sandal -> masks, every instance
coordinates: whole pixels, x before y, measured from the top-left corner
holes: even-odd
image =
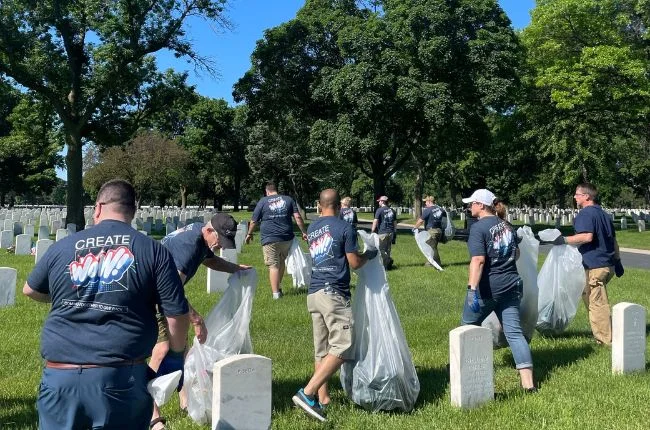
[[[151,419],[150,425],[150,429],[155,429],[153,428],[157,425],[155,424],[162,424],[162,427],[157,430],[165,430],[166,419],[162,417],[159,417],[152,420]]]

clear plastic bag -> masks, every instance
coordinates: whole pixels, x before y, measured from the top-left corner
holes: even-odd
[[[312,267],[312,260],[309,253],[305,253],[301,250],[298,239],[294,238],[288,255],[285,261],[286,272],[292,276],[293,281],[293,285],[295,288],[308,287],[310,283]]]
[[[546,333],[550,334],[562,332],[569,324],[575,316],[582,292],[585,286],[585,276],[581,255],[577,249],[569,245],[561,245],[552,247],[539,273],[537,282],[539,289],[537,329],[540,333]],[[544,237],[546,241],[546,235],[540,232],[540,238]]]
[[[174,372],[160,376],[148,382],[147,389],[150,394],[153,398],[155,403],[160,407],[168,402],[177,388],[183,371],[179,370]]]
[[[390,294],[385,271],[379,258],[375,257],[357,271],[359,277],[353,302],[354,334],[354,359],[344,363],[340,371],[341,383],[346,393],[357,404],[368,410],[374,411],[399,409],[405,411],[412,410],[419,394],[420,385],[402,327],[395,307]],[[378,235],[359,231],[367,249],[378,249]]]
[[[453,237],[455,233],[455,227],[454,227],[452,218],[449,212],[445,208],[446,218],[446,224],[443,234],[444,232],[445,241],[451,240]]]
[[[517,229],[517,234],[521,241],[518,246],[520,253],[519,257],[516,263],[518,273],[523,282],[523,291],[520,306],[520,319],[522,331],[527,341],[531,341],[536,327],[538,315],[538,299],[539,291],[537,283],[537,266],[539,250],[539,241],[536,240],[530,227],[525,226]],[[492,330],[494,347],[499,348],[508,346],[502,327],[495,313],[493,312],[483,321],[482,326]]]
[[[424,230],[419,231],[414,231],[415,239],[418,246],[420,250],[430,264],[438,270],[443,271],[442,267],[434,260],[434,254],[435,252],[431,246],[426,242],[430,238],[428,231]]]
[[[195,336],[193,344],[186,358],[184,369],[184,384],[187,390],[188,398],[188,414],[195,422],[203,424],[210,422],[212,405],[212,377],[214,364],[218,361],[233,355],[253,353],[253,349],[249,331],[253,300],[258,280],[255,268],[237,272],[229,277],[227,288],[218,304],[214,307],[205,320],[208,331],[208,336],[204,344],[200,344]]]

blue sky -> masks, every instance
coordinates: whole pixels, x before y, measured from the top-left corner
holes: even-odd
[[[163,69],[172,68],[178,71],[184,70],[189,72],[189,82],[196,86],[198,94],[214,98],[223,98],[232,104],[232,87],[237,81],[250,67],[250,56],[255,46],[256,41],[262,38],[264,30],[281,24],[295,17],[296,13],[304,4],[304,0],[231,0],[226,14],[233,26],[232,30],[225,30],[212,27],[202,20],[194,19],[188,22],[187,34],[200,54],[211,59],[219,73],[219,77],[213,77],[205,73],[195,73],[194,66],[181,59],[177,59],[167,52],[158,53],[158,68]],[[530,18],[529,11],[534,8],[535,0],[499,0],[500,4],[510,18],[515,28],[520,29],[528,25]]]

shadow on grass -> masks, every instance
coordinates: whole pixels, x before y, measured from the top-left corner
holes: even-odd
[[[588,344],[574,347],[567,347],[560,349],[556,348],[550,349],[534,349],[533,354],[535,378],[538,383],[542,383],[549,379],[556,369],[567,366],[587,357],[595,352],[595,345]]]
[[[416,406],[415,405],[416,410],[424,404],[434,403],[443,397],[449,384],[449,375],[446,367],[438,368],[423,368],[417,367],[416,369],[420,385],[420,391]]]
[[[15,429],[35,428],[38,421],[38,414],[36,408],[36,397],[10,397],[8,398],[0,399],[0,429]]]
[[[431,266],[425,266],[424,260],[420,263],[400,264],[399,267],[420,267],[431,270],[431,271],[436,272],[438,270]],[[457,266],[468,266],[468,262],[454,262],[452,263],[445,263],[441,266],[444,270],[446,267]]]
[[[281,413],[293,408],[294,404],[292,400],[293,395],[308,382],[308,378],[303,380],[295,379],[272,380],[272,409]]]
[[[593,333],[589,330],[567,330],[558,334],[548,333],[542,334],[538,332],[536,333],[544,338],[551,339],[561,339],[581,337],[589,338],[593,338]]]

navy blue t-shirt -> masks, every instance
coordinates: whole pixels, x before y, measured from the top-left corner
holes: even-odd
[[[375,219],[379,220],[378,231],[376,231],[380,234],[393,233],[395,229],[395,223],[396,215],[395,211],[391,208],[387,206],[383,206],[378,208],[375,213]]]
[[[355,227],[356,227],[358,221],[356,212],[351,208],[347,207],[349,208],[341,208],[339,214],[339,219],[341,219],[345,221]]]
[[[292,198],[284,195],[277,194],[262,198],[257,204],[252,217],[252,221],[256,223],[260,223],[261,241],[262,245],[278,242],[292,240],[295,236],[293,230],[292,218],[294,213],[299,213],[297,206]]]
[[[427,207],[423,210],[421,219],[425,222],[425,229],[442,228],[442,219],[446,217],[446,213],[444,212],[442,208],[437,205],[432,205],[431,207]]]
[[[356,232],[350,224],[334,216],[324,216],[311,223],[308,229],[308,236],[309,248],[312,260],[312,274],[308,293],[310,294],[329,286],[347,298],[350,298],[350,268],[346,257],[346,253],[356,252],[358,250]]]
[[[582,209],[574,219],[574,228],[576,233],[593,233],[593,238],[592,242],[580,245],[578,249],[583,258],[583,266],[588,269],[614,266],[615,245],[615,232],[612,220],[602,209],[599,205],[591,205]]]
[[[516,267],[516,258],[517,246],[516,235],[511,225],[495,216],[487,216],[478,220],[471,228],[468,241],[468,248],[470,257],[479,256],[485,256],[485,262],[479,285],[480,293],[483,298],[495,297],[514,288],[520,280]]]
[[[179,277],[170,254],[160,243],[138,232],[129,225],[117,220],[105,220],[97,225],[67,237],[52,245],[30,274],[26,282],[33,290],[51,296],[52,306],[44,325],[41,338],[41,355],[49,361],[80,364],[106,364],[126,360],[142,359],[149,356],[157,340],[156,305],[160,306],[169,317],[187,313],[189,309]]]
[[[175,264],[178,271],[182,272],[186,277],[185,284],[194,276],[199,267],[206,258],[211,258],[215,256],[213,252],[208,248],[202,235],[202,223],[197,222],[188,225],[171,233],[163,238],[161,242],[171,253]]]

